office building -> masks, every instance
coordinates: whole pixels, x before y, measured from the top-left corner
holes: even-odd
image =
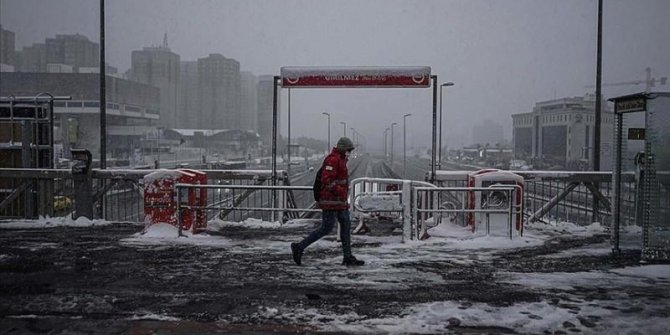
[[[0,95],[33,96],[46,91],[54,96],[72,96],[71,100],[54,102],[55,143],[62,143],[64,151],[68,153],[70,148],[87,148],[95,157],[99,157],[100,143],[100,96],[99,75],[95,73],[28,73],[14,72],[12,73],[3,73],[0,82]],[[106,110],[107,120],[107,149],[110,157],[129,157],[134,149],[139,148],[141,140],[148,133],[155,130],[155,124],[159,117],[159,90],[151,86],[110,76],[107,76],[107,106]]]
[[[513,121],[513,142],[515,158],[533,161],[534,168],[553,168],[586,170],[593,167],[593,152],[595,117],[595,98],[592,94],[584,97],[574,97],[551,100],[537,103],[531,112],[512,115]],[[601,128],[601,170],[607,170],[611,167],[613,123],[613,113],[607,104],[603,102]]]
[[[198,98],[198,63],[195,61],[182,61],[180,65],[181,72],[180,83],[180,98],[179,121],[180,127],[188,129],[205,129],[200,112]]]
[[[255,133],[258,129],[257,111],[258,105],[257,101],[258,81],[257,77],[250,72],[241,72],[241,108],[240,112],[241,124],[241,129],[246,130],[253,130]]]
[[[132,51],[131,58],[131,68],[129,72],[129,79],[135,81],[159,88],[160,92],[160,104],[161,118],[159,122],[162,126],[170,128],[180,128],[179,121],[182,116],[179,110],[180,104],[180,97],[179,90],[181,70],[180,67],[180,56],[172,52],[167,45],[167,39],[165,36],[163,45],[156,47],[146,47],[141,50]]]
[[[270,75],[263,75],[258,77],[258,94],[257,98],[258,106],[257,110],[258,116],[257,118],[258,122],[258,132],[266,148],[272,145],[273,111],[274,87],[274,76]],[[277,105],[277,113],[279,113],[279,106],[281,106],[279,91],[278,88]],[[280,128],[280,119],[278,114],[277,125],[277,132]]]
[[[240,65],[238,61],[227,58],[220,54],[211,54],[207,57],[198,59],[198,99],[200,114],[199,124],[205,129],[240,129],[241,123],[240,111],[241,105],[241,98]]]
[[[13,70],[16,65],[15,44],[15,33],[11,31],[4,29],[0,24],[0,64],[2,64],[5,69],[9,70]]]

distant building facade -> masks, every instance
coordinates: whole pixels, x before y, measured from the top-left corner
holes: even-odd
[[[14,66],[14,71],[18,72],[81,73],[99,73],[99,44],[92,42],[85,35],[76,34],[74,35],[57,35],[53,38],[47,38],[44,43],[34,43],[33,45],[25,47],[20,51],[15,51]],[[106,74],[116,75],[118,71],[115,67],[106,65]]]
[[[227,58],[220,54],[211,54],[207,57],[198,59],[198,98],[200,114],[201,119],[199,120],[204,129],[240,129],[241,125],[240,109],[241,107],[241,96],[240,63],[236,60]]]
[[[14,70],[16,65],[15,44],[15,33],[11,31],[4,29],[0,24],[0,64],[5,65],[6,70]]]
[[[83,67],[95,67],[99,66],[100,57],[99,56],[99,44],[91,41],[84,35],[74,34],[76,35],[58,35],[54,38],[47,38],[45,42],[46,48],[46,58],[47,64],[65,64],[74,68],[74,72],[78,72],[78,68]]]
[[[258,99],[257,97],[258,106],[257,110],[258,114],[257,121],[258,119],[258,132],[265,146],[271,145],[272,141],[273,104],[274,94],[274,76],[270,75],[262,75],[258,77]],[[278,93],[277,100],[277,106],[281,106],[280,96]],[[277,125],[277,129],[280,129],[280,119],[278,116]]]
[[[591,94],[584,97],[574,97],[538,102],[530,113],[512,114],[513,124],[513,138],[514,156],[518,159],[529,159],[542,165],[535,168],[546,168],[555,166],[567,169],[590,169],[593,164],[593,152],[595,117],[595,98]],[[601,127],[601,169],[606,170],[610,169],[612,153],[613,117],[612,111],[603,103]]]
[[[55,142],[62,143],[66,152],[72,147],[89,149],[95,157],[99,157],[100,132],[99,127],[100,105],[99,100],[100,94],[99,75],[94,73],[3,73],[0,82],[0,96],[34,96],[45,91],[55,96],[72,96],[71,101],[54,101]],[[108,151],[112,157],[129,157],[132,149],[140,147],[140,142],[147,132],[155,128],[154,124],[159,118],[159,89],[147,85],[114,77],[107,76],[106,92],[107,100],[107,135]]]
[[[30,46],[26,46],[21,50],[16,52],[16,70],[19,72],[47,72],[47,57],[46,44],[42,43],[35,43]]]
[[[251,130],[255,132],[258,130],[258,118],[257,113],[258,105],[257,100],[258,84],[258,80],[256,76],[250,72],[245,71],[240,74],[241,82],[241,107],[240,111],[241,125],[240,129],[247,130]]]
[[[181,72],[180,65],[180,56],[170,50],[167,46],[167,42],[165,39],[161,47],[146,47],[141,50],[132,51],[131,58],[131,68],[129,72],[129,79],[152,86],[159,88],[160,92],[160,102],[161,118],[159,122],[162,126],[170,128],[176,128],[180,119],[180,96],[179,92]]]
[[[198,63],[195,61],[182,61],[180,67],[181,71],[180,90],[180,104],[179,115],[180,113],[179,123],[181,128],[201,129],[205,129],[200,112],[198,98]]]

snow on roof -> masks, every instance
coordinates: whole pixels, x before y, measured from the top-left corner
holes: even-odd
[[[150,183],[157,180],[162,179],[174,179],[181,175],[182,173],[181,171],[177,170],[160,169],[148,174],[143,177],[143,181],[146,183]]]
[[[183,136],[186,136],[191,137],[196,135],[194,134],[199,132],[207,136],[212,136],[217,134],[222,133],[233,131],[233,129],[222,129],[218,130],[206,129],[170,129],[168,130],[173,131]]]

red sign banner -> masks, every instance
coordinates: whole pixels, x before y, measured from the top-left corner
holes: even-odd
[[[281,67],[281,79],[282,87],[299,88],[355,87],[429,87],[430,83],[431,67],[425,67],[324,67]]]

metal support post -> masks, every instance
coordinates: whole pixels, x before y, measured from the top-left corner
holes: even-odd
[[[402,203],[403,209],[402,213],[403,219],[403,231],[402,242],[405,243],[411,239],[412,215],[412,206],[413,202],[411,189],[411,181],[405,180],[402,185]]]
[[[437,125],[437,75],[431,75],[433,91],[433,99],[432,122],[432,135],[431,166],[431,177],[430,181],[434,184],[436,179],[436,149],[437,143],[436,145],[437,135],[436,137]]]
[[[279,76],[274,76],[273,83],[273,108],[272,131],[272,178],[272,186],[277,186],[277,133],[278,113],[277,109],[278,93],[278,84],[281,77]],[[277,195],[275,190],[273,190],[272,195],[272,199],[273,207],[276,208],[277,206]],[[275,221],[276,214],[273,210],[271,217],[271,221]]]

